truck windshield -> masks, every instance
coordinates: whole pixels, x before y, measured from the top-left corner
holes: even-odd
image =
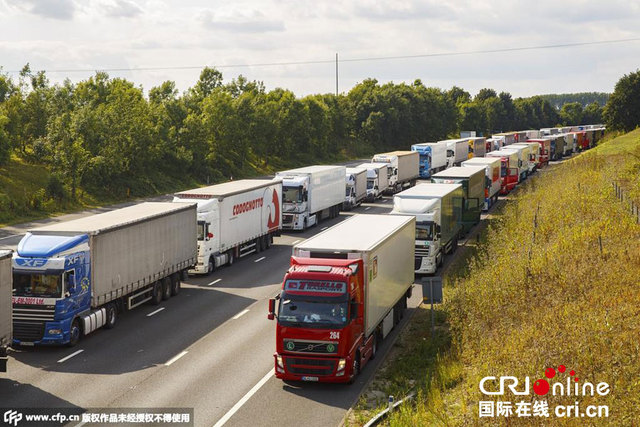
[[[425,240],[432,241],[434,234],[434,222],[421,222],[416,224],[416,237],[415,235],[416,240]]]
[[[292,187],[284,186],[282,192],[282,197],[283,203],[302,203],[302,192],[300,187]]]
[[[347,295],[343,294],[338,297],[318,297],[303,295],[294,295],[285,292],[281,295],[278,321],[283,326],[294,326],[312,328],[341,328],[346,326],[348,317],[348,308]]]
[[[501,162],[501,169],[500,176],[503,177],[507,176],[507,166],[506,162]]]
[[[346,187],[346,194],[344,194],[348,197],[350,196],[352,191],[352,187]]]
[[[34,297],[39,297],[60,298],[62,295],[62,275],[19,273],[13,273],[13,284],[15,291],[15,296]]]
[[[198,221],[197,224],[197,240],[201,240],[200,241],[204,240],[205,228],[205,222],[203,221]]]
[[[367,180],[367,189],[369,190],[373,189],[375,184],[375,180],[371,179],[373,180]]]

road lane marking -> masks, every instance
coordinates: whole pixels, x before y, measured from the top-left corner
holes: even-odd
[[[272,368],[265,376],[230,409],[213,427],[222,427],[254,394],[274,375],[274,368]]]
[[[188,353],[188,351],[184,351],[182,352],[171,359],[167,362],[166,361],[165,366],[170,366],[182,357]]]
[[[0,238],[0,240],[9,239],[9,238],[20,237],[17,235],[10,235],[12,236],[8,236]]]
[[[164,307],[162,307],[158,309],[148,314],[147,313],[147,317],[150,317],[160,312],[166,308]]]
[[[292,242],[292,245],[294,245],[300,242],[301,240],[302,239],[297,239],[299,240],[294,240],[296,241]]]
[[[323,231],[327,229],[328,227],[329,226],[324,226],[326,227],[321,228],[321,231]]]
[[[81,349],[57,361],[57,363],[62,363],[83,352],[84,350]]]
[[[367,207],[363,210],[367,210],[371,209],[371,207]]]
[[[255,263],[259,262],[265,259],[266,257],[264,256],[258,259],[254,260],[254,264]]]
[[[220,279],[217,279],[208,284],[207,285],[207,286],[211,286],[221,281],[223,279],[218,278]]]
[[[248,312],[249,312],[249,309],[246,309],[237,314],[231,319],[233,319],[235,320],[239,318]]]

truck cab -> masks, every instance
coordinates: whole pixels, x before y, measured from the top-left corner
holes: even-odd
[[[290,228],[296,230],[303,230],[311,226],[316,224],[316,215],[309,216],[308,207],[308,198],[309,176],[285,176],[283,179],[282,199],[283,221],[283,228]]]
[[[13,259],[13,280],[15,292],[13,296],[13,310],[14,344],[22,345],[53,344],[65,344],[75,342],[80,338],[80,325],[74,319],[89,312],[91,307],[90,264],[89,239],[87,235],[64,236],[46,235],[34,235],[29,233],[21,240]]]
[[[277,317],[275,364],[275,376],[281,379],[306,381],[345,382],[352,380],[370,355],[360,355],[355,352],[362,344],[364,333],[364,314],[363,263],[361,259],[309,259],[292,257],[291,266],[284,278],[282,290],[277,298],[270,300],[270,318]],[[276,301],[278,305],[277,316],[275,309]]]

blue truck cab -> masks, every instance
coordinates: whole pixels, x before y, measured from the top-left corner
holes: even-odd
[[[419,152],[419,174],[420,178],[430,178],[431,174],[431,165],[432,151],[432,147],[421,144],[415,144],[411,146],[411,151]]]
[[[13,343],[18,345],[67,344],[78,342],[81,332],[79,318],[89,312],[91,308],[90,264],[89,236],[85,234],[71,236],[37,235],[27,233],[20,242],[12,260],[14,289],[13,302]]]

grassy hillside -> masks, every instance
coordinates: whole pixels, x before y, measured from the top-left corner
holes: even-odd
[[[573,405],[577,400],[582,410],[588,405],[608,405],[610,414],[608,418],[593,418],[588,421],[613,425],[632,425],[640,419],[640,229],[624,204],[615,199],[611,181],[617,180],[636,195],[640,184],[640,129],[606,143],[570,161],[543,171],[521,188],[507,204],[494,215],[481,239],[481,244],[445,276],[445,303],[439,310],[439,326],[435,337],[430,337],[428,310],[421,309],[400,341],[396,356],[374,383],[381,397],[386,394],[405,395],[411,390],[419,392],[415,405],[407,405],[386,421],[390,425],[544,424],[548,425],[581,424],[585,418],[556,418],[552,410],[557,405]],[[532,382],[544,378],[545,369],[564,365],[569,369],[552,380],[566,382],[568,370],[574,370],[580,382],[608,382],[612,391],[606,396],[546,396],[540,399],[532,392],[527,396],[485,396],[479,392],[479,381],[486,376],[514,376],[523,381],[528,376]],[[546,400],[552,409],[550,418],[516,417],[478,418],[478,401],[521,401]],[[372,413],[363,398],[352,422],[361,423]]]

